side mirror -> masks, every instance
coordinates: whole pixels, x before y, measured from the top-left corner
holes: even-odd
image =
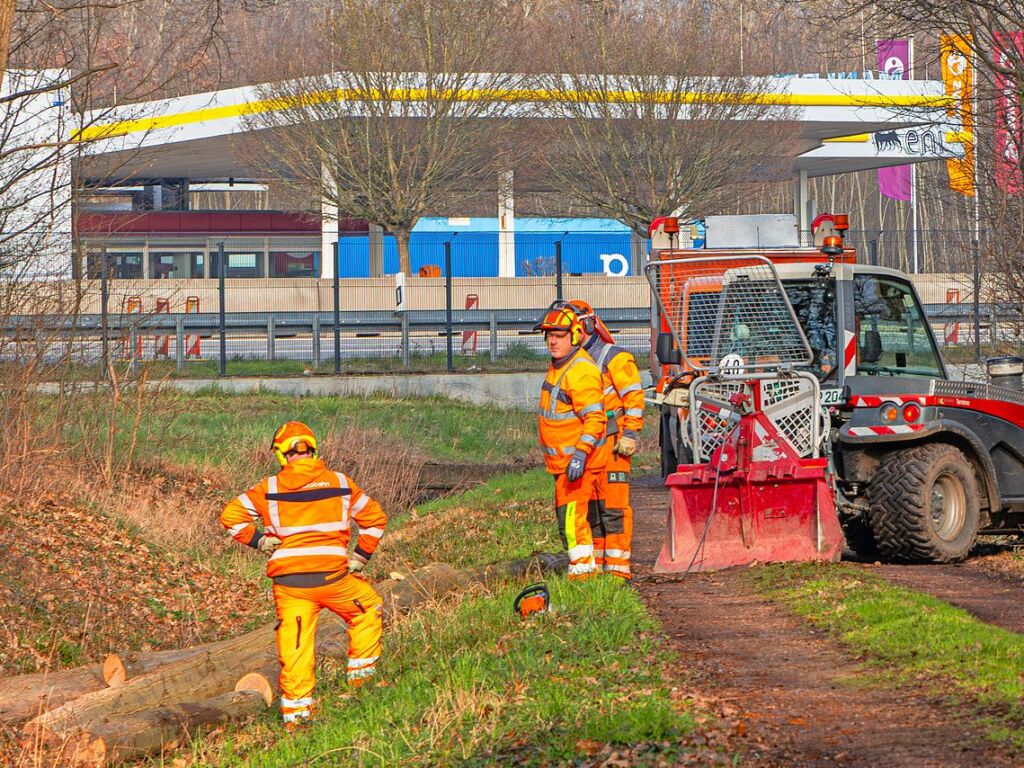
[[[674,346],[674,340],[671,333],[661,332],[657,338],[656,347],[656,355],[658,360],[661,365],[681,365],[682,361],[681,351]]]

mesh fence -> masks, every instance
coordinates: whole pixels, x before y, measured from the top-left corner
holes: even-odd
[[[293,375],[346,372],[543,369],[548,363],[541,338],[531,328],[552,300],[581,298],[593,305],[622,345],[634,353],[643,368],[650,353],[651,286],[643,274],[646,252],[621,233],[557,233],[503,235],[447,234],[415,240],[410,250],[411,276],[396,275],[399,253],[391,239],[342,238],[335,253],[324,255],[319,236],[303,232],[215,238],[203,235],[157,240],[131,236],[81,243],[74,256],[63,251],[11,276],[0,311],[0,360],[38,355],[50,360],[71,359],[86,372],[105,368],[107,363],[153,365],[155,375]],[[919,236],[920,263],[930,271],[911,275],[945,358],[967,369],[986,356],[1019,353],[1024,336],[1023,300],[995,258],[975,249],[969,232],[934,232]],[[788,343],[780,354],[778,330],[787,318],[763,302],[755,325],[741,320],[752,300],[749,283],[729,279],[711,306],[714,310],[688,340],[688,356],[700,359],[719,327],[719,360],[737,344],[759,356],[795,357],[799,346]],[[861,262],[900,268],[909,257],[904,233],[850,233]],[[68,280],[66,270],[35,267],[73,260],[82,280]],[[335,265],[338,277],[321,277]],[[771,353],[762,346],[770,336]]]

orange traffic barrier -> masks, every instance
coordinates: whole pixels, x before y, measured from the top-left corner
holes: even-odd
[[[160,357],[169,358],[170,344],[170,334],[158,334],[154,339],[154,358]],[[157,298],[155,306],[155,314],[170,314],[170,301],[166,298]]]
[[[185,357],[201,357],[201,340],[198,334],[185,335]],[[186,298],[185,309],[185,314],[198,313],[200,306],[198,296],[190,296]]]
[[[131,339],[133,333],[124,321],[123,316],[142,313],[142,296],[132,296],[126,298],[122,306],[122,322],[121,326],[122,340],[122,359],[138,359],[142,357],[142,336],[136,332],[134,346]]]
[[[462,354],[470,354],[475,355],[477,351],[478,332],[474,330],[469,331],[464,331],[462,339],[461,350]],[[479,298],[478,294],[472,293],[466,296],[465,307],[466,311],[479,308]]]
[[[959,343],[959,322],[953,321],[944,323],[944,344],[949,345]],[[961,299],[960,289],[955,288],[946,290],[946,301],[947,307],[952,303],[960,303]]]

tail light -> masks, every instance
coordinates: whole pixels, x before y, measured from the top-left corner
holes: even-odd
[[[910,423],[916,422],[921,418],[922,412],[920,406],[914,403],[909,403],[903,407],[902,415],[905,422]]]
[[[894,403],[885,403],[880,410],[880,417],[882,422],[889,423],[895,422],[899,416],[899,409]]]

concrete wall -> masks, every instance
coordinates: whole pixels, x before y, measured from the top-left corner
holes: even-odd
[[[354,396],[384,395],[392,397],[425,396],[439,395],[482,405],[492,405],[502,409],[532,410],[536,408],[541,386],[545,376],[541,371],[528,373],[383,375],[294,378],[231,378],[208,380],[169,380],[162,386],[170,386],[189,393],[211,388],[238,394],[267,391],[294,396],[311,395],[331,395]]]

